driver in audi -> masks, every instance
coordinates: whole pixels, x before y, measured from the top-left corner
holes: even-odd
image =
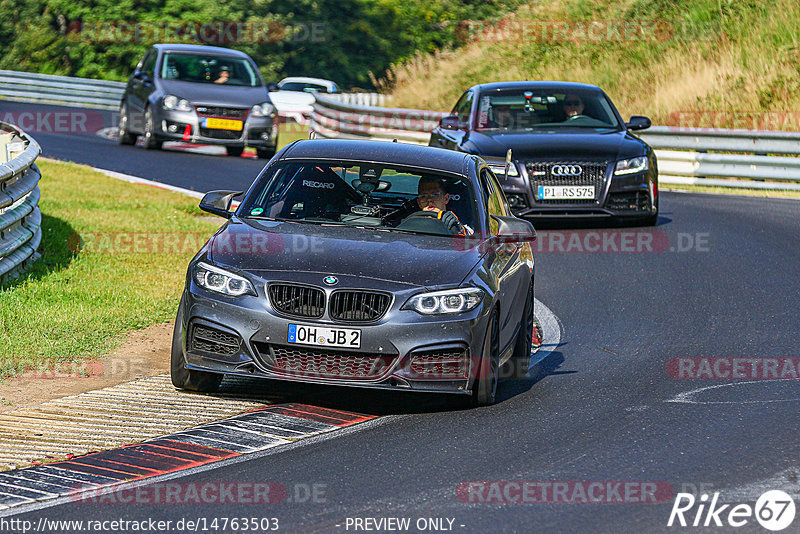
[[[575,94],[567,94],[564,99],[563,104],[564,110],[567,116],[567,120],[583,116],[584,108],[584,104],[579,96]]]
[[[397,228],[404,230],[436,234],[445,233],[452,235],[466,236],[473,233],[472,229],[465,225],[462,225],[457,216],[451,211],[447,211],[447,205],[451,197],[445,190],[443,180],[433,177],[422,177],[418,183],[418,194],[416,201],[420,210],[409,215]]]

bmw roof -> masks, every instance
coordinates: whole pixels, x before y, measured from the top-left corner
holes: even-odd
[[[466,164],[468,160],[476,157],[461,152],[411,144],[372,140],[320,139],[300,140],[288,146],[280,155],[280,159],[313,159],[318,158],[342,160],[390,163],[404,166],[428,168],[461,174],[466,174]]]

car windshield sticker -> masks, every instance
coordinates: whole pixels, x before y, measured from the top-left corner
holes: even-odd
[[[478,124],[483,125],[488,124],[488,111],[490,104],[490,97],[489,95],[481,97],[479,107]]]
[[[262,214],[264,210],[261,208],[255,208],[251,210],[250,214],[256,216]]]

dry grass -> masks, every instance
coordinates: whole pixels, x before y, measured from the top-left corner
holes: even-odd
[[[624,42],[551,41],[541,39],[522,42],[474,40],[455,50],[420,56],[393,67],[381,80],[382,91],[391,94],[395,106],[445,110],[450,109],[464,89],[475,83],[505,80],[562,80],[594,83],[606,89],[624,116],[644,113],[660,124],[671,124],[728,127],[746,127],[748,123],[768,122],[771,128],[800,130],[800,4],[795,0],[774,0],[768,7],[746,1],[688,0],[666,3],[655,0],[613,0],[601,3],[578,0],[538,0],[505,18],[506,24],[525,20],[566,21],[661,21],[677,31],[672,37]],[[676,38],[679,28],[702,28],[691,37]],[[758,115],[770,111],[771,116]]]

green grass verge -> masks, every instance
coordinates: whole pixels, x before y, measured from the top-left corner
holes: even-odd
[[[42,174],[40,207],[43,215],[42,259],[35,263],[27,277],[14,284],[0,288],[0,378],[25,370],[103,355],[118,345],[125,333],[172,319],[176,311],[188,261],[218,226],[201,218],[196,200],[179,194],[114,180],[80,165],[55,162],[40,162]],[[180,245],[176,247],[163,238],[180,239]],[[135,251],[128,238],[139,239]],[[164,239],[165,246],[154,245]]]

